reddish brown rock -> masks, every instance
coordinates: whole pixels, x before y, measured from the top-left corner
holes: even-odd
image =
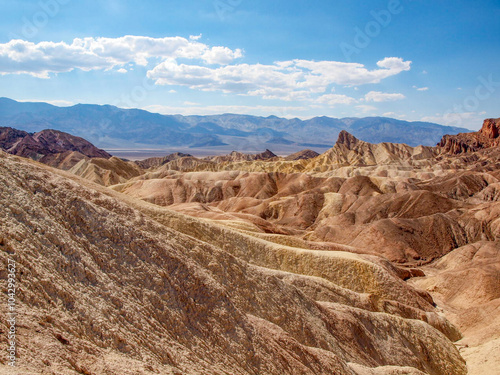
[[[457,135],[445,135],[437,146],[441,147],[444,153],[453,154],[459,154],[477,151],[481,149],[498,146],[499,145],[500,123],[500,118],[496,119],[486,119],[483,124],[483,126],[479,132],[461,133]]]
[[[84,158],[93,158],[97,157],[109,159],[111,155],[105,151],[96,147],[92,144],[84,139],[70,134],[51,129],[45,130],[35,133],[29,133],[8,127],[4,127],[0,129],[0,148],[11,154],[28,158],[40,161],[51,166],[58,167],[62,164],[63,169],[68,169]]]

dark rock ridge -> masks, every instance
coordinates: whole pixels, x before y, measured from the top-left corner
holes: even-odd
[[[203,159],[209,161],[218,163],[225,162],[235,162],[250,161],[265,160],[269,160],[278,156],[268,149],[267,148],[264,152],[256,154],[247,154],[236,151],[232,151],[229,155],[209,156]]]
[[[456,135],[445,135],[438,144],[438,146],[443,148],[443,152],[450,154],[459,154],[477,151],[481,149],[498,146],[500,142],[500,118],[495,119],[485,119],[481,131],[470,133],[460,133]]]
[[[320,155],[320,154],[315,151],[308,149],[306,149],[292,154],[286,157],[285,160],[292,161],[306,159],[311,159],[316,157]]]
[[[78,152],[87,157],[92,158],[94,157],[109,158],[112,156],[105,151],[96,147],[92,144],[84,139],[70,134],[51,129],[45,130],[35,133],[30,133],[7,127],[0,127],[0,148],[11,154],[29,158],[39,160],[48,155],[63,153],[69,151]]]

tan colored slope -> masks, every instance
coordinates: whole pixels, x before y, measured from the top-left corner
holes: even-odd
[[[465,171],[422,180],[403,178],[357,176],[349,178],[319,177],[301,173],[290,174],[234,171],[182,173],[171,171],[149,172],[112,188],[128,195],[196,217],[218,220],[228,225],[249,231],[291,236],[312,242],[342,244],[352,247],[354,251],[383,256],[393,261],[404,263],[424,263],[440,257],[458,247],[484,238],[493,239],[498,237],[499,233],[494,224],[495,214],[490,212],[490,198],[480,199],[492,189],[499,180],[490,173]]]
[[[430,159],[436,154],[436,150],[431,147],[419,146],[414,148],[403,144],[386,143],[372,144],[360,140],[343,130],[339,135],[338,139],[334,147],[311,161],[311,163],[307,166],[307,170],[322,172],[329,169],[344,165],[376,165],[407,162],[409,166],[413,162]]]
[[[82,160],[68,171],[91,181],[106,186],[113,185],[127,181],[132,178],[140,175],[144,173],[142,169],[133,162],[127,162],[115,157],[111,157],[110,159],[96,158]]]
[[[428,277],[411,280],[413,284],[426,288],[436,299],[439,305],[443,306],[448,316],[463,332],[464,338],[458,343],[462,354],[467,359],[470,375],[494,374],[500,374],[500,243],[483,241],[468,245],[455,250],[432,265],[425,268]]]
[[[407,319],[401,316],[419,315],[453,337],[453,330],[433,312],[424,295],[409,288],[385,267],[353,254],[302,250],[273,244],[203,221],[186,217],[113,192],[71,175],[0,153],[1,230],[0,255],[4,263],[9,255],[17,259],[20,288],[17,301],[22,322],[19,327],[20,370],[28,373],[145,374],[365,374],[373,367],[376,374],[385,369],[396,373],[465,374],[464,364],[453,344],[440,332],[421,320]],[[5,352],[0,357],[5,370]]]
[[[50,154],[45,156],[41,159],[39,161],[45,164],[55,168],[66,170],[70,169],[77,164],[82,160],[86,160],[90,158],[84,155],[77,151],[66,151],[66,152],[54,154]]]

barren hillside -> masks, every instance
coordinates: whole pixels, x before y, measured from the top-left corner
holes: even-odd
[[[1,253],[4,263],[9,256],[18,262],[19,345],[20,373],[42,372],[101,374],[209,374],[379,374],[451,374],[466,374],[465,365],[453,343],[460,336],[455,328],[436,313],[429,295],[410,287],[398,277],[395,269],[383,260],[339,251],[316,251],[279,245],[204,221],[179,215],[160,207],[134,200],[71,176],[13,156],[0,154],[2,215],[1,226]]]

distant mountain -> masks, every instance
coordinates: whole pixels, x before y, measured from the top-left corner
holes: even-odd
[[[462,128],[450,127],[424,122],[410,122],[388,118],[377,117],[336,119],[327,117],[317,117],[307,120],[281,118],[274,116],[264,117],[230,114],[202,116],[161,115],[137,109],[121,109],[113,106],[80,104],[70,107],[58,107],[43,103],[18,102],[5,98],[0,98],[0,126],[9,126],[33,132],[48,128],[55,129],[77,135],[86,139],[101,148],[198,148],[223,150],[254,151],[270,148],[276,151],[285,150],[291,152],[299,151],[305,147],[322,151],[331,148],[341,130],[347,130],[358,138],[371,143],[388,142],[405,143],[411,146],[421,145],[435,145],[446,134],[455,134],[469,131]]]

